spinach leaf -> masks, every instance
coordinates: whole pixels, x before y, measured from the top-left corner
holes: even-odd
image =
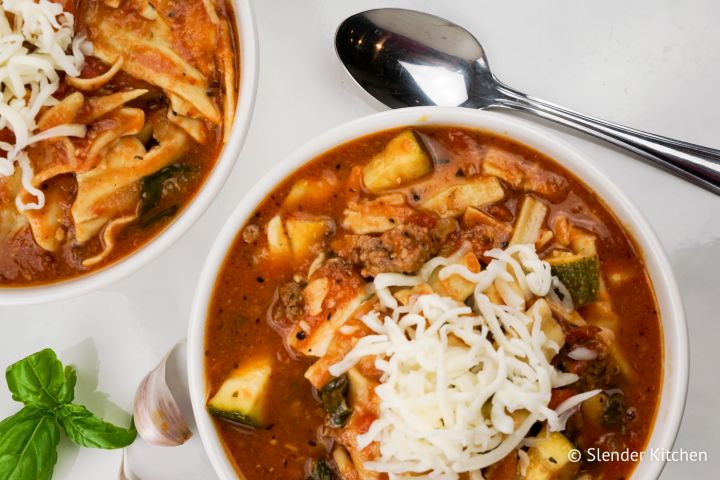
[[[330,467],[325,460],[319,459],[314,462],[312,472],[311,470],[310,476],[305,480],[337,480],[338,478],[334,471]]]
[[[57,447],[60,437],[60,430],[54,417],[50,414],[34,407],[29,406],[24,408],[14,415],[0,422],[0,480],[50,480],[57,460]]]
[[[605,405],[602,419],[602,423],[607,427],[616,429],[624,427],[624,423],[627,418],[627,407],[625,403],[624,396],[616,393],[609,397]]]
[[[189,165],[177,163],[168,166],[142,179],[141,184],[141,192],[139,213],[141,216],[147,213],[156,207],[159,203],[161,199],[165,182],[174,178],[179,179],[195,173],[196,169]]]
[[[61,406],[58,415],[58,419],[66,434],[71,441],[77,445],[90,448],[113,449],[126,447],[133,442],[137,434],[134,423],[127,429],[119,427],[98,418],[83,406],[71,404]]]
[[[138,226],[143,229],[149,227],[155,223],[166,218],[172,217],[177,213],[178,209],[178,205],[172,205],[172,206],[157,213],[141,218],[138,222]]]
[[[53,408],[58,405],[71,402],[74,397],[74,391],[76,380],[75,370],[71,367],[63,368],[62,364],[51,349],[45,349],[23,359],[7,368],[6,373],[6,380],[14,400],[40,408]]]
[[[323,408],[329,415],[328,423],[332,427],[342,427],[346,423],[353,411],[347,404],[345,397],[349,389],[349,381],[347,373],[333,379],[320,389],[319,395]]]

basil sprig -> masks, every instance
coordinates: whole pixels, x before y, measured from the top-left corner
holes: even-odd
[[[57,460],[57,448],[62,430],[73,443],[83,447],[110,449],[122,448],[131,444],[137,435],[134,424],[125,429],[101,420],[84,407],[72,403],[77,377],[75,369],[69,366],[64,367],[52,349],[45,349],[21,360],[6,369],[6,380],[13,399],[26,405],[20,411],[0,422],[0,480],[50,480]]]

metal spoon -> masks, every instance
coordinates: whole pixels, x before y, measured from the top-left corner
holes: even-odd
[[[490,108],[506,108],[534,114],[603,139],[632,151],[687,180],[720,196],[720,151],[660,136],[600,120],[521,93],[504,85],[491,72],[482,46],[470,32],[442,18],[412,10],[384,8],[359,13],[346,19],[337,30],[335,44],[338,56],[354,79],[375,98],[392,108],[427,105],[458,106],[483,109]]]

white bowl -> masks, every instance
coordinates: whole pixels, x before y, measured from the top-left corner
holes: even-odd
[[[617,187],[588,161],[587,157],[553,136],[523,121],[499,114],[464,109],[427,107],[395,110],[373,115],[356,120],[334,129],[309,142],[291,154],[261,179],[246,195],[227,221],[210,252],[199,279],[192,309],[188,340],[188,367],[190,394],[199,432],[206,450],[217,473],[224,480],[234,480],[238,477],[227,455],[206,409],[207,384],[204,370],[206,317],[216,278],[239,230],[258,205],[279,183],[302,165],[336,146],[364,135],[396,127],[418,125],[455,125],[492,131],[512,138],[550,156],[582,180],[600,196],[634,237],[642,251],[657,296],[662,322],[664,345],[664,375],[661,401],[648,447],[671,449],[680,425],[685,403],[689,373],[687,329],[681,298],[668,260],[655,234],[644,218]],[[659,477],[665,462],[652,461],[648,454],[634,472],[634,479],[653,479]]]
[[[106,267],[77,278],[39,286],[0,288],[0,306],[30,304],[54,301],[80,295],[97,289],[126,276],[148,263],[170,247],[176,241],[196,222],[209,206],[224,184],[241,152],[251,120],[257,90],[258,70],[258,41],[255,21],[250,0],[231,0],[235,11],[236,29],[238,33],[240,78],[235,118],[230,137],[214,167],[196,195],[173,222],[159,234],[138,250]]]

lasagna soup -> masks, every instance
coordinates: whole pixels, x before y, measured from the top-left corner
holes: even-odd
[[[572,174],[538,152],[508,139],[485,132],[447,126],[425,126],[379,132],[337,147],[310,162],[287,178],[260,204],[237,237],[218,278],[210,308],[206,335],[207,409],[215,418],[216,428],[238,472],[248,479],[371,480],[423,478],[457,480],[580,480],[629,478],[634,462],[596,462],[587,451],[643,451],[653,426],[662,383],[662,335],[654,293],[641,257],[630,236],[598,197]]]
[[[4,0],[0,65],[0,83],[3,95],[0,105],[0,287],[27,286],[66,279],[103,267],[138,249],[161,230],[187,205],[214,165],[229,134],[235,109],[237,80],[232,11],[226,0],[56,0]]]

